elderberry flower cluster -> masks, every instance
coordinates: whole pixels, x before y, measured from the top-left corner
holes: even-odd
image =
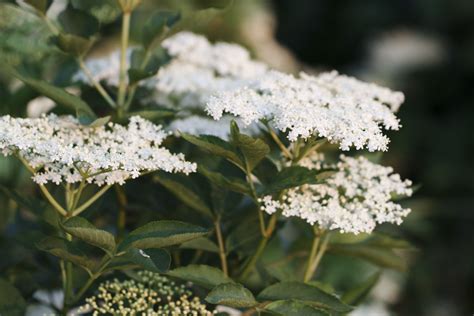
[[[79,309],[83,312],[92,312],[92,315],[136,315],[159,316],[179,316],[184,315],[207,316],[214,315],[197,296],[193,296],[193,293],[188,286],[177,284],[166,277],[147,271],[141,271],[137,273],[137,278],[121,281],[116,279],[102,283],[98,288],[98,295],[86,298],[86,304]]]
[[[400,224],[410,211],[393,201],[393,196],[412,196],[411,181],[407,180],[401,180],[400,175],[394,174],[392,168],[375,164],[363,157],[352,158],[341,155],[340,160],[334,167],[337,171],[321,184],[304,185],[287,191],[281,200],[275,200],[270,196],[266,196],[261,199],[262,210],[270,214],[280,210],[285,217],[295,216],[303,219],[312,225],[316,224],[321,228],[357,234],[363,232],[369,233],[373,231],[376,225],[385,222]],[[320,156],[307,158],[301,164],[313,168],[321,168]]]
[[[327,138],[330,142],[339,144],[342,150],[349,150],[352,146],[358,149],[366,148],[370,151],[381,150],[386,150],[389,142],[388,137],[383,134],[383,130],[398,130],[400,126],[398,118],[394,114],[404,100],[404,95],[400,92],[394,92],[386,88],[363,82],[351,77],[340,75],[335,71],[312,76],[303,73],[297,78],[291,75],[275,71],[269,71],[264,75],[251,82],[246,87],[220,92],[210,98],[206,110],[216,121],[225,113],[230,113],[242,119],[246,125],[263,119],[270,121],[273,126],[283,132],[288,132],[288,140],[294,141],[300,138],[305,139],[314,135],[320,137]]]
[[[0,150],[5,155],[16,155],[33,170],[33,181],[39,184],[51,182],[57,184],[64,183],[77,183],[83,181],[101,186],[105,184],[123,184],[128,178],[135,178],[146,172],[161,170],[168,172],[182,172],[186,174],[196,171],[196,165],[185,160],[183,154],[174,154],[160,146],[168,134],[162,128],[138,116],[131,118],[128,126],[111,123],[100,126],[89,126],[81,125],[78,120],[70,116],[59,116],[51,115],[28,119],[6,116],[0,117]]]

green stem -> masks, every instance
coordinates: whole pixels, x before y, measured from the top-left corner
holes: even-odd
[[[287,148],[281,141],[278,136],[271,127],[267,124],[266,125],[270,135],[274,141],[275,142],[286,157],[291,160],[293,159],[293,157],[291,153]]]
[[[127,66],[126,63],[126,56],[128,45],[129,38],[130,24],[131,12],[124,12],[122,21],[121,44],[120,67],[119,87],[118,92],[118,98],[117,102],[121,112],[123,110],[126,93]]]
[[[247,181],[249,184],[251,191],[252,198],[257,206],[257,210],[258,214],[260,229],[262,237],[263,236],[265,236],[266,225],[264,219],[262,211],[260,209],[260,205],[256,191],[255,186],[252,180],[252,174],[250,170],[249,164],[247,162],[245,163],[246,167],[245,172],[246,173]]]
[[[42,192],[51,205],[63,216],[67,216],[68,215],[66,210],[58,203],[47,189],[43,184],[39,184],[39,187]]]
[[[306,268],[304,276],[304,281],[307,282],[312,276],[311,269],[312,263],[317,254],[318,247],[321,239],[320,236],[321,235],[315,235],[313,239],[313,241],[310,254],[307,261]]]
[[[118,238],[120,238],[124,235],[125,231],[126,219],[126,205],[128,204],[127,199],[125,192],[125,191],[122,186],[118,185],[114,185],[115,189],[119,206],[118,209],[117,223],[118,233]]]
[[[324,234],[323,232],[324,235],[323,239],[319,248],[314,256],[310,256],[310,260],[308,261],[308,265],[305,274],[304,278],[304,282],[307,282],[311,280],[314,275],[321,260],[326,251],[329,240],[330,234],[328,233]],[[321,235],[316,234],[315,239],[321,239]]]
[[[106,193],[108,189],[112,187],[112,185],[106,185],[87,201],[84,203],[79,207],[72,211],[72,216],[76,216],[83,212],[86,209],[91,205],[99,198],[105,193]]]
[[[85,64],[83,59],[81,56],[78,60],[80,67],[87,77],[88,77],[89,81],[93,84],[96,89],[110,106],[114,109],[116,107],[116,103],[114,101],[111,97],[103,87],[97,80],[95,80],[92,74]]]
[[[217,219],[214,223],[219,249],[219,254],[221,262],[221,266],[222,270],[227,277],[228,275],[228,268],[226,254],[224,243],[224,241],[220,225],[220,219]]]

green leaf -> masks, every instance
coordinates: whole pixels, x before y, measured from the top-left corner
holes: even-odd
[[[63,106],[70,110],[76,111],[80,111],[86,115],[92,120],[96,119],[96,115],[88,105],[80,98],[69,93],[63,89],[52,85],[44,81],[39,80],[24,76],[12,68],[5,65],[2,67],[11,75],[22,81],[29,86],[38,92],[56,102],[59,106]]]
[[[89,51],[93,44],[93,40],[91,40],[86,38],[71,34],[60,33],[58,36],[52,38],[52,42],[62,51],[67,54],[77,57],[83,56]]]
[[[371,290],[377,283],[380,277],[380,272],[378,272],[369,277],[369,278],[360,284],[344,293],[341,300],[347,304],[352,305],[357,305],[369,294]]]
[[[116,246],[114,236],[110,233],[106,231],[98,229],[92,224],[84,218],[76,216],[66,219],[61,225],[64,230],[71,235],[87,243],[100,248],[111,255],[114,251]]]
[[[53,1],[54,0],[25,0],[26,4],[27,3],[43,14],[47,14],[46,13]]]
[[[103,126],[109,122],[111,118],[111,116],[107,116],[99,118],[92,122],[89,126],[95,128],[95,127],[99,127]]]
[[[217,253],[219,252],[219,248],[218,247],[214,242],[209,239],[204,237],[200,237],[183,243],[180,246],[180,248],[185,249],[193,249],[200,250]]]
[[[141,80],[154,76],[158,71],[161,67],[169,63],[172,59],[165,49],[159,47],[152,50],[149,57],[143,48],[138,48],[133,51],[131,58],[131,66],[128,72],[130,83],[135,83]]]
[[[250,171],[254,169],[258,164],[270,151],[269,146],[262,140],[258,138],[254,138],[245,134],[241,134],[237,124],[234,120],[231,123],[231,137],[233,145],[240,150],[247,164]]]
[[[173,116],[177,113],[175,111],[168,109],[150,109],[148,110],[143,110],[132,112],[127,113],[126,117],[129,118],[133,116],[141,116],[141,117],[153,122],[156,122],[165,118],[168,118]]]
[[[371,235],[367,233],[362,233],[356,234],[350,233],[332,232],[331,235],[330,244],[353,244],[361,242],[369,238]]]
[[[290,300],[299,300],[316,307],[318,307],[344,313],[352,310],[352,308],[342,302],[336,297],[323,291],[316,287],[300,282],[293,282],[283,282],[277,283],[266,288],[258,295],[258,299],[262,301]]]
[[[217,286],[209,293],[205,299],[209,303],[219,305],[223,305],[238,308],[247,308],[252,307],[258,304],[254,297],[252,293],[242,285],[237,283],[225,283]]]
[[[194,209],[209,218],[213,218],[213,214],[211,209],[208,205],[201,197],[198,190],[193,186],[188,177],[168,173],[160,172],[153,178],[170,191],[184,203],[188,206]]]
[[[322,310],[310,305],[300,301],[294,300],[279,300],[269,304],[265,306],[265,310],[275,313],[279,315],[290,316],[329,316],[330,314]]]
[[[58,19],[63,29],[66,33],[75,35],[84,38],[88,38],[98,32],[99,28],[99,21],[94,17],[83,11],[75,9],[71,6],[69,6],[59,14]]]
[[[279,172],[275,163],[268,158],[265,158],[254,168],[253,173],[260,181],[262,184],[267,185],[270,183],[272,183],[274,179],[278,173]]]
[[[130,248],[124,256],[126,260],[134,263],[144,269],[154,272],[162,273],[167,272],[170,266],[171,260],[170,254],[166,250],[162,249],[158,249],[152,248],[144,250],[134,248]]]
[[[265,187],[263,194],[270,194],[282,191],[282,190],[303,185],[304,184],[316,184],[321,182],[323,177],[327,175],[326,173],[331,171],[324,170],[320,170],[310,169],[300,166],[291,166],[281,170],[274,178],[272,182]]]
[[[99,22],[104,23],[108,23],[112,22],[117,19],[122,12],[116,0],[99,0],[101,1],[93,0],[71,0],[71,3],[74,8],[84,11],[95,17]]]
[[[204,265],[187,265],[189,266],[181,267],[177,268],[168,272],[167,275],[178,278],[183,280],[192,282],[201,286],[208,289],[211,289],[221,284],[234,282],[228,277],[219,269],[210,266]]]
[[[181,133],[182,137],[189,142],[199,147],[203,150],[211,154],[217,155],[222,157],[228,160],[236,165],[245,171],[245,167],[242,161],[238,155],[234,147],[229,143],[215,136],[207,135],[196,136],[189,134],[185,133]]]
[[[26,308],[26,303],[24,299],[20,293],[15,287],[5,280],[0,278],[0,315],[19,316],[23,316]]]
[[[142,46],[147,47],[153,46],[157,42],[162,39],[164,34],[168,28],[170,28],[174,25],[180,20],[181,16],[180,12],[176,11],[155,11],[150,17],[143,27],[142,36]]]
[[[370,246],[372,245],[354,244],[347,245],[341,244],[334,244],[329,247],[328,251],[332,253],[342,255],[360,258],[370,262],[378,266],[397,270],[401,271],[405,271],[407,265],[404,259],[398,255],[391,249],[380,247]]]
[[[179,244],[205,235],[209,233],[209,231],[201,227],[187,223],[175,221],[162,220],[164,221],[157,221],[151,222],[131,232],[122,242],[119,246],[120,251],[133,247],[141,249],[154,248],[161,248]]]
[[[385,248],[396,249],[407,249],[412,250],[416,249],[412,244],[405,240],[393,237],[385,234],[379,233],[372,233],[370,237],[364,240],[363,244],[373,246]]]
[[[198,168],[198,172],[205,176],[207,178],[213,183],[219,187],[222,187],[229,190],[249,195],[251,194],[251,190],[247,182],[241,179],[237,178],[228,178],[218,172],[211,171],[203,166],[201,164]]]
[[[90,272],[94,269],[95,265],[93,261],[89,259],[78,249],[70,242],[64,239],[57,237],[46,237],[37,244],[38,249],[49,253],[64,260],[69,261],[81,267]]]

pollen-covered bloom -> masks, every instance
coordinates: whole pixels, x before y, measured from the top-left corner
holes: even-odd
[[[300,217],[312,225],[316,224],[320,227],[325,229],[357,234],[362,232],[371,233],[377,225],[386,222],[397,224],[401,224],[404,218],[410,211],[392,200],[396,196],[412,196],[411,180],[401,180],[400,175],[393,173],[392,167],[385,167],[371,162],[362,156],[354,158],[341,155],[339,162],[333,166],[336,170],[324,183],[318,184],[304,185],[287,191],[281,200],[275,200],[268,196],[261,199],[262,210],[271,214],[281,209],[283,215],[288,217],[293,216]],[[316,159],[312,160],[310,156],[303,164],[308,167],[318,168],[322,163]]]
[[[372,84],[363,82],[351,77],[340,75],[335,71],[313,76],[302,73],[298,78],[290,75],[275,71],[269,71],[241,88],[220,92],[210,98],[206,108],[207,112],[215,119],[219,119],[224,113],[230,113],[240,118],[247,124],[264,119],[270,121],[273,126],[283,132],[288,132],[288,137],[291,142],[301,138],[305,139],[313,135],[326,138],[333,143],[339,143],[341,150],[349,150],[351,146],[359,149],[366,148],[370,151],[381,150],[386,150],[389,139],[383,134],[383,130],[397,130],[400,126],[398,118],[394,114],[404,100],[403,94]]]
[[[84,180],[100,186],[106,184],[123,184],[128,178],[135,178],[144,173],[157,170],[162,170],[168,172],[182,172],[187,174],[196,170],[196,165],[185,160],[183,154],[173,154],[166,149],[160,146],[168,134],[162,128],[138,116],[131,118],[128,126],[111,123],[97,127],[81,125],[78,120],[70,116],[57,116],[52,114],[38,118],[27,119],[4,116],[0,118],[0,149],[4,155],[15,154],[27,164],[34,171],[33,180],[39,184],[51,182],[58,184],[63,183],[77,183]]]
[[[80,312],[92,312],[92,315],[137,315],[160,316],[179,316],[184,315],[209,316],[213,314],[200,299],[199,297],[195,296],[189,287],[185,285],[176,283],[168,278],[155,273],[144,271],[138,271],[136,279],[130,279],[122,281],[115,279],[111,281],[107,281],[99,285],[97,295],[90,297],[86,299],[86,304],[80,308]]]

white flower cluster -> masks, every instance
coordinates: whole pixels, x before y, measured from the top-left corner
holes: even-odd
[[[86,299],[87,304],[81,307],[81,311],[86,312],[92,312],[92,315],[137,315],[160,316],[179,316],[184,315],[207,316],[214,315],[206,307],[197,296],[193,296],[192,290],[183,285],[179,285],[165,277],[158,274],[146,271],[140,271],[138,274],[138,280],[129,279],[131,280],[120,281],[116,279],[102,283],[98,288],[98,294]]]
[[[267,65],[252,60],[248,51],[240,45],[220,42],[212,44],[203,36],[188,32],[181,32],[163,41],[162,45],[173,58],[170,64],[160,69],[157,76],[147,82],[146,86],[156,89],[156,93],[171,96],[179,100],[179,105],[185,107],[203,107],[210,96],[214,93],[240,87],[246,84],[247,80],[264,74],[267,70]]]
[[[400,205],[392,201],[393,195],[402,196],[412,196],[411,181],[407,180],[402,181],[399,175],[393,173],[393,169],[375,164],[363,157],[353,158],[341,155],[340,160],[335,167],[337,171],[321,184],[305,185],[288,190],[281,201],[274,200],[271,196],[266,196],[261,199],[262,209],[271,215],[280,209],[285,217],[296,216],[302,218],[312,225],[317,224],[320,228],[358,234],[362,232],[371,233],[376,225],[385,222],[401,224],[404,217],[408,215],[411,209],[405,209]],[[308,166],[320,167],[320,162],[316,159],[311,162],[311,157],[304,163]]]
[[[393,112],[397,111],[404,99],[403,94],[372,84],[361,82],[354,78],[340,75],[336,72],[323,73],[317,76],[312,76],[302,73],[299,78],[276,71],[270,71],[258,78],[245,87],[229,91],[223,91],[210,98],[206,110],[216,121],[225,113],[230,113],[240,118],[247,124],[264,119],[271,121],[272,125],[283,132],[288,132],[288,137],[291,142],[299,138],[307,138],[313,135],[326,138],[333,143],[339,143],[341,150],[349,150],[351,146],[361,149],[365,147],[370,151],[381,150],[386,150],[389,139],[382,133],[383,129],[390,130],[398,130],[400,122]]]
[[[138,177],[141,173],[158,170],[163,170],[167,172],[182,172],[187,174],[196,170],[196,164],[185,161],[183,154],[174,154],[159,146],[168,135],[161,128],[140,117],[132,117],[127,127],[112,123],[96,127],[81,125],[73,116],[57,116],[52,114],[41,118],[31,119],[15,118],[8,116],[0,117],[0,149],[4,155],[16,154],[26,161],[35,172],[32,180],[40,184],[51,182],[58,184],[62,182],[71,183],[81,182],[84,178],[88,183],[93,183],[100,186],[106,184],[123,184],[127,179]]]

